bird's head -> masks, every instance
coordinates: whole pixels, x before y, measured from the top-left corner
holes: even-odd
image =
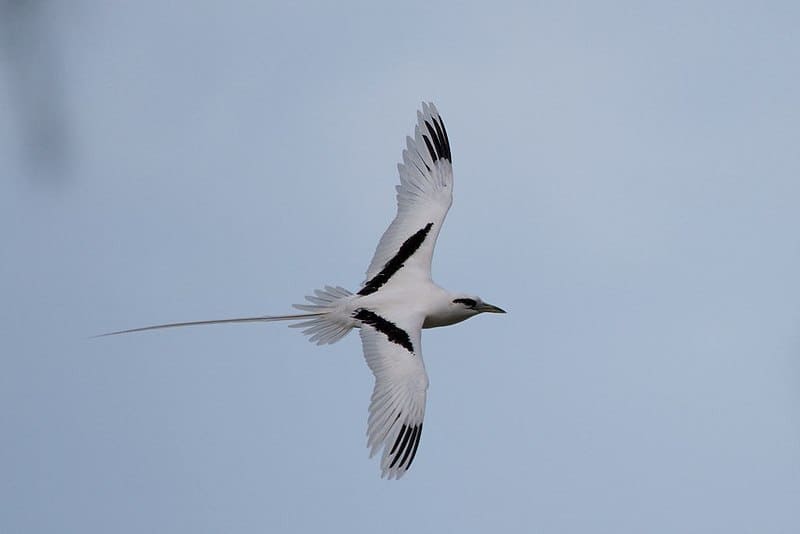
[[[498,307],[484,302],[481,298],[473,295],[459,294],[450,294],[447,300],[440,300],[435,308],[427,315],[423,324],[423,328],[431,328],[455,324],[470,318],[481,313],[487,312],[492,313],[507,313]]]
[[[453,298],[451,305],[454,312],[463,314],[467,318],[484,312],[493,313],[506,313],[504,310],[496,306],[484,302],[480,297],[471,295],[459,295]]]

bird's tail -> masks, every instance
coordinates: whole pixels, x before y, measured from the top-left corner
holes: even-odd
[[[102,337],[153,330],[171,328],[194,326],[218,324],[282,321],[304,320],[321,315],[316,313],[308,313],[306,314],[299,314],[279,316],[262,316],[224,319],[184,322],[163,324],[141,327],[130,329],[111,332],[98,335],[92,337]]]
[[[354,320],[342,310],[343,301],[348,300],[353,294],[346,289],[339,286],[325,286],[324,289],[316,289],[313,294],[305,297],[310,304],[295,304],[294,307],[302,311],[310,312],[304,318],[308,319],[288,326],[295,328],[303,328],[302,333],[310,336],[309,340],[319,345],[335,343],[346,335],[356,324]]]
[[[162,329],[193,326],[219,324],[288,321],[300,321],[288,326],[304,328],[303,333],[310,336],[310,341],[320,344],[328,344],[336,342],[343,337],[355,326],[355,322],[346,314],[340,311],[341,300],[350,297],[352,293],[341,287],[326,286],[321,290],[315,290],[315,295],[305,297],[312,304],[295,304],[294,307],[307,313],[276,316],[262,316],[208,320],[162,324],[116,331],[98,335],[93,337],[101,337]]]

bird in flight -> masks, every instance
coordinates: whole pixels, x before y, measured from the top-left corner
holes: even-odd
[[[433,250],[443,222],[452,203],[453,181],[451,149],[443,120],[432,103],[423,103],[413,137],[407,137],[398,171],[401,179],[397,189],[397,214],[380,240],[366,274],[366,280],[355,294],[342,287],[325,286],[306,297],[307,303],[294,305],[302,314],[251,317],[163,324],[108,333],[104,336],[186,326],[230,323],[290,321],[318,345],[335,343],[355,328],[359,329],[365,360],[376,378],[369,409],[367,437],[371,457],[382,450],[381,463],[382,477],[399,478],[411,467],[421,438],[427,391],[429,383],[421,352],[421,330],[455,324],[481,313],[506,313],[501,308],[487,303],[475,295],[449,292],[432,281],[431,272]]]

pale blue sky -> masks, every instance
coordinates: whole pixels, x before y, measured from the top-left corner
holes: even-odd
[[[0,429],[0,533],[291,532],[797,533],[800,527],[800,8],[796,2],[628,2],[450,3],[117,2],[49,2],[25,15],[4,4],[0,64]],[[282,325],[221,326],[88,340],[91,334],[161,322],[286,312],[310,290],[328,283],[357,288],[380,235],[393,216],[397,161],[421,100],[434,100],[447,122],[454,157],[456,198],[434,256],[434,278],[445,287],[476,293],[510,311],[424,334],[424,353],[431,383],[423,439],[412,470],[401,481],[384,481],[365,447],[366,414],[372,383],[356,334],[322,349]]]

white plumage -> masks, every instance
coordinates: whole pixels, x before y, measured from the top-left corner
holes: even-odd
[[[443,129],[442,134],[447,147],[448,159],[441,157],[434,162],[422,136],[428,134],[421,129],[427,129],[426,122],[429,124],[441,121],[434,105],[423,104],[422,112],[418,112],[418,123],[415,129],[414,138],[406,137],[406,148],[402,154],[403,162],[397,165],[401,183],[396,186],[398,210],[395,218],[381,238],[366,274],[367,281],[376,275],[410,235],[432,221],[433,226],[426,240],[417,252],[405,265],[408,273],[412,268],[422,270],[426,278],[430,279],[431,265],[434,247],[443,222],[452,203],[453,195],[453,180],[452,165],[449,154],[449,142]]]
[[[413,137],[407,137],[402,163],[398,164],[400,183],[397,187],[397,214],[380,240],[360,290],[355,294],[342,287],[327,286],[306,297],[308,303],[294,305],[305,314],[254,317],[164,324],[103,334],[110,335],[173,327],[242,322],[295,321],[289,326],[302,328],[312,342],[319,344],[335,343],[354,328],[359,328],[366,362],[376,378],[370,405],[367,434],[370,457],[382,450],[381,463],[382,477],[399,478],[408,470],[416,454],[422,431],[428,382],[421,349],[421,329],[455,324],[483,312],[505,313],[499,308],[485,303],[477,296],[449,293],[431,280],[431,265],[434,247],[443,222],[452,203],[453,186],[452,157],[444,123],[434,105],[423,103]]]

